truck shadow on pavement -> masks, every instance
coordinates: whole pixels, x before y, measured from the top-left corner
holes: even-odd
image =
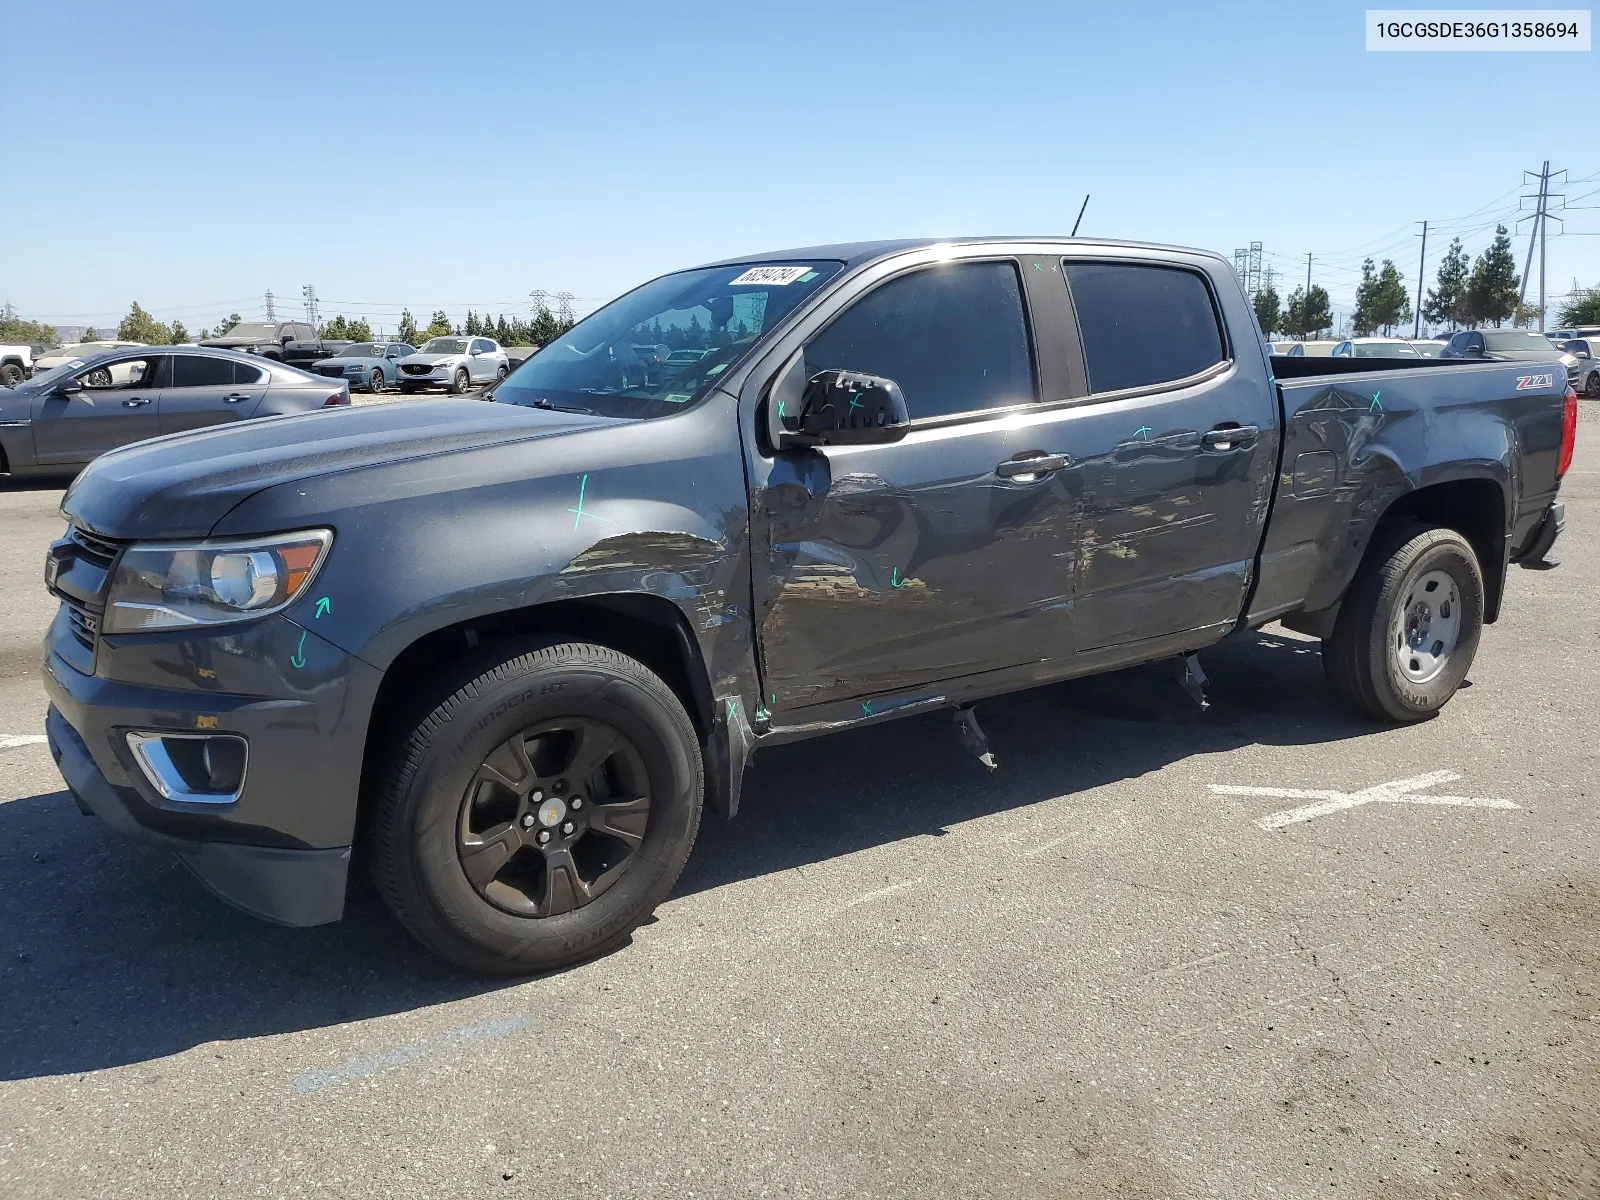
[[[510,986],[460,975],[413,945],[364,882],[353,886],[343,922],[311,930],[281,929],[239,914],[207,895],[169,853],[124,841],[78,811],[63,791],[0,805],[0,1080],[64,1075],[152,1060],[205,1043],[304,1030],[434,1005]],[[1339,710],[1324,684],[1316,643],[1256,632],[1205,653],[1214,707],[1203,715],[1163,664],[1052,686],[983,703],[979,712],[1001,767],[991,776],[958,745],[945,712],[762,752],[746,780],[742,812],[730,823],[709,814],[675,897],[816,862],[1153,771],[1191,756],[1258,744],[1309,745],[1361,736],[1380,728]]]

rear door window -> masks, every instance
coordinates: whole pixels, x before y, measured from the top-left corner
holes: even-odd
[[[176,355],[173,359],[171,382],[167,385],[175,388],[228,386],[234,383],[234,362],[230,360],[188,355]]]
[[[239,385],[252,385],[264,382],[266,377],[265,370],[251,364],[235,361],[233,365],[233,383]]]
[[[1194,376],[1227,359],[1219,321],[1208,286],[1198,273],[1181,268],[1129,263],[1084,262],[1067,259],[1063,264],[1074,302],[1091,392],[1098,393],[1170,383]]]
[[[900,384],[912,419],[936,417],[1032,402],[1036,397],[1031,349],[1017,268],[1011,261],[953,263],[917,270],[884,283],[851,305],[805,347],[805,370],[808,377],[826,369],[841,369],[886,377]]]

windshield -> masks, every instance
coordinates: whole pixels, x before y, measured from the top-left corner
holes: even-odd
[[[277,339],[278,333],[278,326],[274,324],[262,323],[241,323],[235,325],[224,333],[218,335],[219,338],[234,339],[251,339],[273,341]]]
[[[436,337],[428,341],[423,347],[421,352],[438,354],[453,353],[463,353],[467,351],[468,339],[463,337]]]
[[[1505,331],[1487,331],[1483,334],[1486,351],[1527,351],[1531,350],[1548,351],[1553,348],[1548,338],[1542,335],[1529,332]]]
[[[1421,357],[1415,348],[1405,342],[1394,342],[1390,343],[1356,343],[1355,348],[1355,357],[1368,358]]]
[[[678,272],[647,283],[600,310],[530,358],[495,392],[496,401],[580,410],[613,417],[644,418],[670,414],[713,383],[783,317],[843,267],[838,261],[744,264]]]
[[[351,358],[363,358],[382,357],[384,352],[383,347],[372,343],[356,343],[341,349],[338,353],[338,357]]]

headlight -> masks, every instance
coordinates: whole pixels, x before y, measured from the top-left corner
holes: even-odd
[[[287,607],[312,582],[332,542],[332,530],[321,529],[259,538],[224,541],[131,545],[121,553],[111,587],[102,632],[110,634],[235,622],[267,615]]]

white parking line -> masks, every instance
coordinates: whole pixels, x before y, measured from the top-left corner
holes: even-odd
[[[1459,796],[1417,794],[1419,790],[1458,780],[1463,777],[1455,771],[1441,770],[1410,778],[1388,782],[1354,793],[1344,793],[1332,790],[1240,786],[1211,784],[1209,789],[1215,794],[1313,800],[1317,802],[1272,813],[1255,821],[1262,830],[1270,830],[1371,803],[1396,803],[1490,808],[1515,810],[1521,807],[1510,800]]]
[[[48,740],[45,735],[0,735],[0,751],[3,751],[33,745],[45,744]]]

